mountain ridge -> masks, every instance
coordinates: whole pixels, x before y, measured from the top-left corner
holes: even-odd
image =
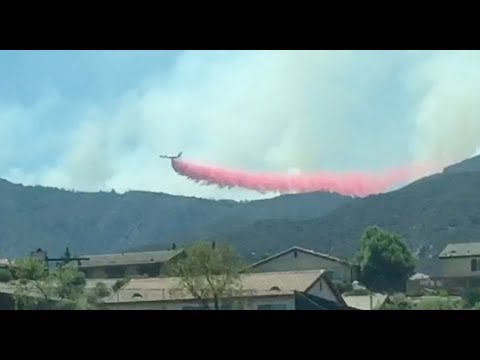
[[[435,271],[435,258],[447,242],[466,242],[480,239],[480,200],[476,200],[476,192],[480,185],[480,156],[446,167],[443,172],[423,178],[397,190],[364,198],[353,198],[325,192],[284,195],[270,199],[245,202],[226,200],[214,200],[142,191],[132,191],[122,194],[111,192],[78,192],[38,186],[25,186],[0,179],[0,256],[23,256],[40,246],[54,255],[61,254],[67,245],[76,254],[90,254],[114,252],[136,249],[167,249],[175,242],[180,246],[201,239],[223,239],[233,244],[245,257],[255,260],[264,255],[283,250],[293,244],[351,259],[358,247],[358,242],[365,228],[371,225],[377,225],[399,233],[418,256],[420,270]]]

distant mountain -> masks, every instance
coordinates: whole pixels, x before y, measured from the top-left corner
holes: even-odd
[[[348,202],[321,218],[295,221],[291,220],[263,220],[226,236],[232,243],[241,245],[245,254],[277,251],[293,245],[297,245],[347,258],[351,258],[357,251],[360,239],[366,227],[376,225],[401,234],[411,249],[415,251],[419,259],[419,270],[435,273],[438,269],[437,256],[447,243],[480,241],[480,198],[477,194],[480,188],[480,172],[455,172],[436,175],[423,179],[397,191]]]
[[[61,254],[66,246],[76,253],[89,254],[137,249],[166,249],[174,242],[180,245],[201,239],[215,239],[228,241],[236,246],[244,256],[252,260],[265,254],[280,251],[294,244],[348,258],[357,252],[359,240],[365,228],[371,225],[378,225],[401,234],[419,257],[419,270],[435,272],[437,264],[435,258],[448,242],[480,241],[480,198],[477,194],[480,187],[480,157],[475,157],[447,168],[444,172],[425,178],[396,191],[362,199],[354,199],[330,193],[313,193],[281,196],[273,199],[247,202],[218,201],[146,192],[131,192],[121,195],[114,193],[81,193],[41,187],[27,187],[0,180],[0,256],[18,256],[40,247],[55,255]]]
[[[448,167],[444,169],[444,173],[449,173],[470,172],[480,172],[480,156],[476,156],[465,160],[461,162]]]
[[[121,195],[107,192],[91,193],[72,192],[39,186],[27,187],[0,180],[0,256],[17,256],[26,254],[39,247],[44,248],[52,254],[61,254],[67,245],[76,253],[87,254],[118,251],[134,248],[144,247],[150,244],[163,248],[169,247],[174,239],[194,238],[193,234],[200,236],[208,236],[221,230],[230,230],[251,224],[258,220],[287,218],[296,220],[320,217],[352,199],[335,194],[321,193],[281,196],[275,199],[248,202],[218,201],[146,192],[130,192]]]

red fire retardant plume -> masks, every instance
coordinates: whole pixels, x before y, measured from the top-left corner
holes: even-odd
[[[318,191],[333,192],[344,195],[359,197],[382,193],[390,190],[396,186],[419,178],[427,174],[433,167],[423,165],[407,166],[379,173],[363,173],[359,172],[345,173],[320,172],[312,174],[300,174],[254,173],[198,164],[180,159],[172,159],[172,168],[179,174],[197,182],[208,185],[215,185],[222,188],[231,188],[235,187],[253,190],[264,193],[266,192],[297,193]]]

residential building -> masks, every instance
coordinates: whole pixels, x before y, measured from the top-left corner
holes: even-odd
[[[94,279],[107,279],[143,277],[153,277],[165,275],[165,265],[172,262],[185,255],[185,250],[167,250],[163,251],[157,251],[113,254],[97,255],[87,255],[83,257],[90,260],[82,260],[78,262],[78,269],[83,272],[87,278]]]
[[[322,269],[330,272],[334,281],[349,283],[357,279],[357,269],[354,265],[347,261],[333,256],[295,246],[293,247],[257,262],[244,269],[243,272],[253,273],[264,272],[294,271],[311,270],[317,270]]]
[[[439,259],[441,263],[441,276],[432,277],[436,287],[448,290],[451,294],[461,294],[466,288],[480,288],[480,243],[460,243],[456,244],[448,244],[439,255]]]
[[[461,243],[457,244],[448,244],[445,248],[439,255],[439,260],[441,261],[442,275],[444,277],[480,277],[480,243]]]
[[[320,310],[331,309],[346,309],[347,307],[344,300],[330,280],[326,270],[307,270],[305,271],[293,271],[262,273],[252,273],[242,274],[239,281],[240,287],[236,290],[232,291],[227,300],[223,299],[222,304],[222,309],[269,310],[285,310],[316,309]],[[133,279],[116,293],[104,301],[108,309],[129,310],[193,310],[202,309],[200,302],[181,286],[181,278],[162,278]]]

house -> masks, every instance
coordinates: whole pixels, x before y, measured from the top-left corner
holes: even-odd
[[[159,276],[165,273],[165,264],[169,263],[185,255],[185,251],[183,250],[172,250],[115,254],[95,255],[89,255],[83,256],[89,260],[79,261],[78,268],[85,274],[86,278],[95,279],[100,279],[136,277],[154,277]]]
[[[441,263],[441,276],[434,279],[441,287],[445,289],[461,291],[461,289],[473,287],[474,288],[480,288],[480,243],[460,243],[456,244],[448,244],[439,255],[439,259]]]
[[[350,283],[357,279],[357,268],[347,261],[333,256],[295,246],[293,247],[257,262],[247,267],[242,271],[247,273],[290,271],[313,270],[323,269],[329,271],[332,275],[332,279],[336,282],[341,282]]]
[[[461,243],[457,244],[448,244],[445,248],[439,255],[439,260],[441,261],[442,275],[445,277],[480,277],[480,243]]]
[[[330,280],[326,270],[307,270],[305,271],[295,271],[254,273],[240,274],[240,286],[237,290],[233,290],[227,301],[223,301],[221,309],[270,310],[292,310],[315,309],[319,310],[332,309],[347,309],[346,303]],[[198,310],[204,308],[192,295],[181,287],[179,278],[162,278],[134,279],[104,301],[107,309],[128,310]]]

